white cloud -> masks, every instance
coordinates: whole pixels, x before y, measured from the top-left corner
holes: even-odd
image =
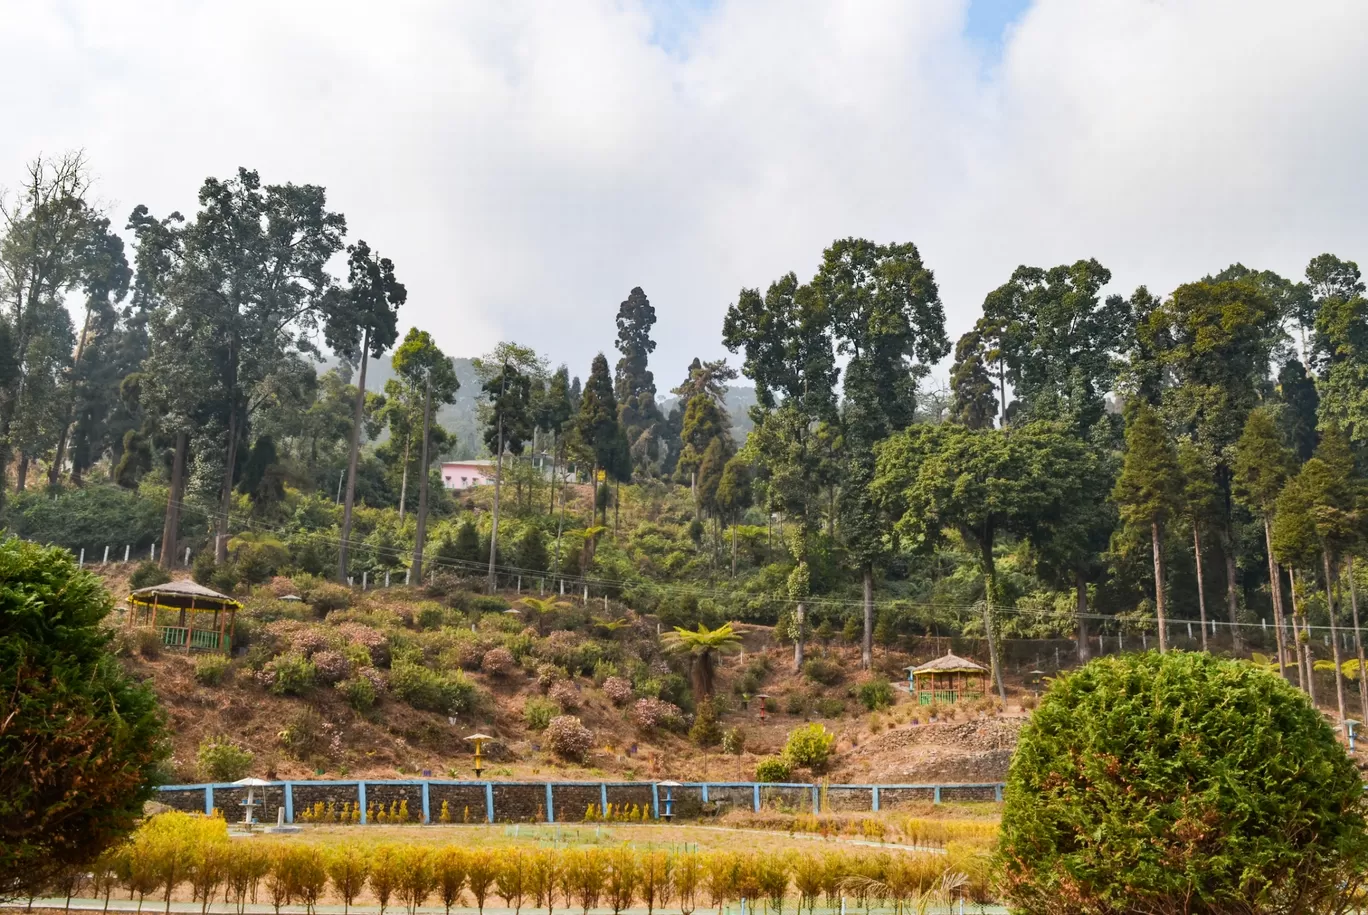
[[[141,201],[160,213],[193,210],[200,180],[247,164],[268,179],[324,183],[358,236],[394,258],[411,294],[402,321],[430,328],[451,353],[475,354],[503,336],[529,343],[583,374],[594,351],[611,349],[615,308],[634,284],[644,286],[660,314],[655,370],[662,385],[673,384],[692,355],[718,355],[721,315],[741,285],[763,285],[789,268],[808,275],[828,242],[845,234],[917,243],[940,279],[954,334],[971,323],[985,294],[1021,262],[1049,264],[1095,255],[1113,270],[1119,290],[1144,282],[1159,290],[1238,260],[1295,274],[1322,249],[1368,261],[1362,150],[1368,129],[1368,5],[1356,2],[1038,0],[1003,41],[1001,61],[984,61],[962,35],[965,0],[720,0],[668,43],[638,0],[484,4],[223,0],[133,2],[0,0],[7,54],[0,58],[0,184],[14,179],[37,152],[86,147],[116,220]]]

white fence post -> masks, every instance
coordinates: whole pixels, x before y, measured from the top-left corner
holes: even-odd
[[[78,568],[83,567],[84,561],[85,549],[81,547],[78,562]]]
[[[184,556],[183,564],[188,567],[190,563],[191,550],[188,546],[185,551]]]
[[[123,562],[125,563],[129,562],[130,556],[131,545],[126,545],[125,550]]]
[[[107,545],[105,546],[103,555],[102,564],[107,564],[108,562],[109,551],[110,547]]]

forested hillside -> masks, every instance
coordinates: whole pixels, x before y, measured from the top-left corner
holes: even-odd
[[[719,331],[732,359],[668,366],[653,363],[655,308],[627,278],[615,325],[602,328],[602,354],[580,367],[509,341],[474,360],[453,359],[427,330],[398,331],[406,302],[403,268],[371,248],[314,184],[273,184],[248,169],[186,190],[181,214],[104,212],[80,156],[39,160],[6,203],[0,234],[0,451],[6,527],[23,536],[89,550],[157,547],[161,565],[176,566],[190,550],[196,577],[222,589],[247,588],[283,573],[359,581],[449,571],[486,590],[543,580],[687,627],[741,621],[775,625],[801,667],[808,639],[848,633],[869,667],[874,647],[927,636],[979,638],[985,663],[1030,639],[1072,663],[1120,643],[1252,653],[1310,687],[1316,665],[1329,666],[1341,714],[1356,712],[1362,654],[1358,607],[1367,520],[1363,471],[1368,447],[1368,302],[1356,263],[1324,253],[1293,278],[1234,263],[1169,290],[1112,291],[1110,272],[1094,259],[1019,268],[988,291],[974,327],[952,342],[933,270],[914,245],[839,238],[800,269],[739,290]],[[439,458],[499,454],[500,485],[453,495],[440,487]],[[949,359],[949,391],[932,390],[931,370]]]

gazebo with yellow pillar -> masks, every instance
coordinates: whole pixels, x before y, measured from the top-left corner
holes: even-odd
[[[230,652],[236,613],[242,605],[232,598],[188,580],[181,580],[137,589],[127,598],[131,609],[129,624],[156,627],[165,646],[187,650]]]

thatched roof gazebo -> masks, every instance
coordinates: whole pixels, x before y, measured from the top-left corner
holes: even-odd
[[[242,605],[232,598],[188,580],[181,580],[137,589],[127,598],[131,609],[129,624],[156,627],[160,632],[163,643],[169,647],[191,650],[228,652],[231,647],[236,613]]]
[[[915,667],[908,667],[910,690],[922,706],[937,703],[953,704],[960,701],[983,698],[987,687],[988,669],[973,661],[948,653],[944,656]]]

